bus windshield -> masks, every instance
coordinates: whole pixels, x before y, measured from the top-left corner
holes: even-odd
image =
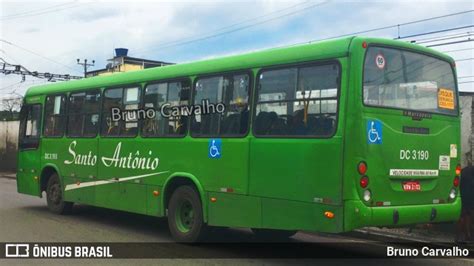
[[[444,114],[453,115],[457,115],[457,110],[456,87],[454,79],[454,73],[450,63],[434,57],[399,49],[372,46],[367,49],[364,66],[363,100],[366,105]]]

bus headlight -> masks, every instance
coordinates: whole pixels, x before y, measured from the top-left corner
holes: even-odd
[[[456,196],[456,190],[453,188],[452,188],[449,194],[449,197],[452,201]]]
[[[370,190],[365,190],[363,194],[363,197],[364,201],[369,201],[371,198],[371,194]]]

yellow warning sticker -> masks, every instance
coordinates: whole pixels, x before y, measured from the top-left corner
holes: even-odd
[[[440,88],[438,92],[438,106],[441,108],[454,110],[455,107],[454,102],[454,93],[452,90],[444,88]]]

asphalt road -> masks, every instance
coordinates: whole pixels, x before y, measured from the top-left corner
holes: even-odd
[[[336,251],[343,256],[350,256],[362,258],[368,258],[385,254],[386,250],[385,244],[362,239],[358,239],[339,235],[321,235],[306,233],[299,233],[281,247],[275,247],[270,244],[261,244],[248,229],[221,229],[214,232],[209,241],[213,243],[234,243],[203,246],[180,246],[172,244],[172,240],[168,230],[166,219],[145,216],[110,210],[81,205],[75,205],[72,215],[56,215],[49,212],[43,199],[20,194],[16,192],[16,180],[0,178],[0,242],[147,242],[151,243],[164,242],[171,244],[156,245],[158,254],[175,254],[177,258],[184,252],[192,257],[201,254],[211,257],[219,257],[214,259],[205,258],[191,259],[160,259],[160,263],[177,265],[190,264],[260,264],[315,264],[314,254],[325,254]],[[424,264],[428,265],[439,264],[473,264],[469,259],[421,259],[415,260],[403,259],[403,264]],[[65,260],[0,260],[0,265],[10,265],[39,264],[50,265],[55,263],[63,264]],[[131,264],[130,260],[116,260],[66,260],[68,265],[73,264],[122,264],[127,265]],[[369,261],[358,259],[344,259],[349,264],[369,264],[380,265],[382,261],[378,259]],[[287,253],[300,254],[304,259],[275,259],[275,251],[281,257],[292,257]],[[148,259],[135,261],[132,263],[147,265],[152,262]],[[398,265],[400,261],[392,259],[382,262],[386,264]],[[334,259],[316,260],[328,264],[335,263]],[[340,248],[339,243],[355,243],[355,245]],[[310,243],[316,245],[304,246]],[[241,257],[245,259],[235,259]]]

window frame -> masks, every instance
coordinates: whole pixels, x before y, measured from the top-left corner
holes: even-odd
[[[58,138],[56,139],[62,138],[67,135],[68,117],[69,117],[68,112],[68,106],[69,98],[67,93],[55,93],[53,94],[49,94],[45,95],[45,99],[43,109],[43,118],[41,136],[44,138]],[[57,136],[49,136],[45,134],[46,124],[46,120],[47,118],[46,113],[47,97],[55,97],[58,96],[64,96],[65,98],[64,110],[64,114],[58,116],[63,116],[65,117],[64,121],[65,123],[62,134]]]
[[[363,107],[367,107],[379,109],[379,108],[383,109],[396,110],[404,112],[405,111],[409,111],[417,113],[421,113],[433,115],[439,115],[453,117],[459,117],[460,113],[459,98],[459,90],[458,85],[457,74],[454,68],[452,63],[447,60],[447,59],[435,54],[404,47],[394,45],[380,44],[373,44],[368,44],[368,45],[364,52],[364,55],[362,61],[362,68],[361,85],[360,89],[361,93],[361,100]],[[441,60],[449,64],[454,80],[456,100],[456,104],[457,110],[456,114],[452,114],[435,112],[416,110],[405,108],[399,108],[395,107],[366,104],[364,100],[364,87],[365,67],[365,63],[368,51],[370,47],[377,47],[391,49],[400,50],[423,55]]]
[[[253,106],[252,119],[252,133],[254,137],[259,138],[282,139],[329,139],[334,137],[338,131],[340,110],[340,102],[342,86],[343,69],[339,58],[329,58],[331,59],[326,59],[302,62],[267,66],[265,66],[259,69],[256,76],[254,95],[255,103]],[[308,67],[323,66],[326,65],[336,65],[339,71],[338,75],[337,90],[337,97],[324,97],[319,100],[328,100],[335,99],[337,102],[336,106],[335,121],[335,125],[333,133],[330,135],[323,135],[319,136],[315,135],[264,135],[256,134],[255,129],[255,125],[257,105],[259,104],[258,97],[260,82],[259,76],[265,71],[278,70],[295,67],[298,68]],[[288,100],[287,102],[295,102],[298,100]],[[299,78],[299,70],[298,72],[297,78]],[[286,101],[275,101],[278,102],[284,102]],[[264,102],[270,102],[269,100]]]
[[[141,136],[141,126],[140,119],[138,119],[137,124],[137,133],[134,135],[104,135],[102,131],[102,126],[103,114],[105,113],[104,109],[105,99],[105,93],[107,90],[114,89],[122,89],[122,103],[121,103],[123,106],[123,100],[125,95],[124,92],[125,89],[138,87],[139,93],[141,94],[138,98],[139,102],[138,105],[140,109],[142,105],[143,86],[141,85],[144,83],[133,83],[131,84],[119,85],[107,87],[103,87],[101,94],[101,104],[99,112],[100,116],[99,122],[100,121],[99,133],[98,133],[101,138],[136,138],[137,136]]]
[[[98,111],[99,116],[99,120],[98,122],[100,127],[101,123],[102,117],[100,111],[100,105],[101,107],[103,101],[103,97],[101,88],[92,88],[94,89],[89,89],[74,91],[70,91],[67,95],[67,100],[66,107],[67,105],[66,114],[67,118],[66,121],[66,125],[65,136],[68,138],[95,138],[99,135],[100,131],[100,128],[97,130],[94,136],[90,135],[92,136],[76,135],[70,135],[68,126],[69,124],[69,115],[70,117],[69,110],[69,106],[70,108],[69,102],[69,98],[70,98],[72,94],[76,94],[85,92],[85,93],[93,91],[98,91],[100,94],[99,113]],[[82,115],[86,115],[89,113],[79,113]]]
[[[193,80],[189,77],[179,77],[181,78],[177,78],[158,80],[144,83],[144,85],[142,89],[141,100],[140,108],[144,108],[145,100],[144,102],[145,96],[145,89],[150,85],[154,85],[162,83],[169,83],[186,81],[189,83],[190,89],[190,94],[188,100],[190,104],[192,101],[193,84]],[[143,119],[139,121],[139,135],[143,138],[158,138],[156,139],[163,138],[185,138],[190,132],[190,122],[189,115],[185,126],[185,130],[184,134],[180,135],[173,135],[169,134],[156,136],[148,136],[143,134],[142,129]],[[161,115],[160,110],[154,110],[158,112],[157,113],[156,115]]]
[[[240,75],[244,74],[249,76],[249,96],[248,94],[249,99],[248,103],[249,107],[249,114],[247,124],[247,128],[246,132],[242,134],[220,135],[205,135],[201,134],[197,135],[193,134],[191,127],[191,118],[188,122],[189,127],[188,129],[189,135],[193,138],[198,138],[196,139],[205,138],[244,138],[248,136],[251,131],[250,129],[251,125],[253,104],[254,84],[255,84],[254,79],[255,78],[251,69],[240,69],[236,70],[227,71],[219,72],[215,72],[207,74],[198,75],[194,78],[192,86],[191,97],[190,103],[194,106],[195,92],[196,84],[199,79],[206,78],[210,78],[228,75],[230,74],[235,75]]]

